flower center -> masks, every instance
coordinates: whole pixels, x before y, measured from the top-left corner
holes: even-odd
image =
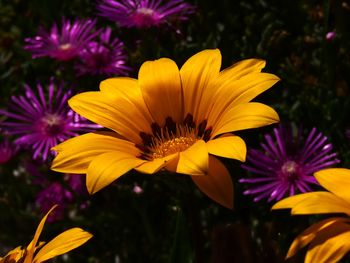
[[[64,43],[66,44],[61,44],[59,47],[60,50],[62,51],[66,51],[70,49],[71,49],[72,45],[69,43]]]
[[[62,117],[55,114],[48,114],[45,116],[39,121],[38,126],[39,130],[45,134],[46,135],[51,137],[60,134],[64,131],[65,127],[65,123]]]
[[[211,131],[211,127],[207,128],[206,125],[207,124],[206,120],[202,121],[197,127],[195,123],[194,124],[192,115],[188,114],[184,121],[180,124],[174,122],[171,117],[166,118],[164,127],[160,127],[157,123],[153,123],[151,126],[153,134],[148,134],[141,132],[140,135],[143,141],[143,145],[136,145],[143,153],[141,157],[148,160],[152,160],[165,157],[175,153],[178,153],[184,151],[193,145],[196,141],[201,140],[208,141],[210,137]]]
[[[137,8],[137,13],[150,16],[154,14],[155,13],[154,10],[153,10],[149,8],[139,8],[138,10]]]
[[[159,20],[159,15],[153,10],[149,8],[138,8],[134,14],[131,17],[133,20],[136,26],[141,27],[147,27],[152,26],[157,24]]]
[[[178,134],[173,135],[166,132],[162,134],[164,134],[162,137],[154,138],[152,143],[149,148],[151,152],[152,159],[161,158],[175,153],[180,152],[185,150],[194,144],[198,139],[194,131],[189,129],[185,127],[178,126]]]
[[[284,163],[281,168],[281,173],[282,175],[286,180],[293,181],[298,178],[299,172],[299,168],[298,164],[294,161],[288,161]]]

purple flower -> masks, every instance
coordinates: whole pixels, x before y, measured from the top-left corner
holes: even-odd
[[[48,219],[48,222],[53,222],[62,219],[64,216],[64,211],[67,204],[73,200],[73,195],[67,190],[58,182],[54,182],[44,189],[37,194],[36,198],[36,202],[40,209],[43,214],[47,213],[53,205],[57,204],[59,205],[51,215]]]
[[[336,35],[337,34],[333,31],[331,31],[327,33],[325,38],[326,38],[327,41],[331,41],[335,39]]]
[[[9,134],[19,136],[14,142],[20,146],[29,147],[33,150],[33,159],[40,157],[46,160],[52,147],[65,140],[71,137],[78,135],[78,132],[88,132],[100,127],[89,122],[69,109],[67,102],[71,95],[71,91],[64,92],[62,85],[55,85],[52,78],[48,88],[45,93],[43,87],[38,83],[36,92],[27,85],[23,86],[25,90],[24,95],[18,96],[12,96],[11,101],[7,110],[0,110],[0,113],[10,118],[0,123],[0,128],[5,129]]]
[[[0,164],[4,164],[8,162],[16,153],[18,149],[18,147],[17,146],[12,144],[6,137],[0,144]]]
[[[181,0],[170,0],[168,1],[156,0],[101,0],[98,3],[97,8],[99,11],[99,15],[117,23],[122,27],[132,27],[145,28],[153,26],[157,26],[163,23],[168,23],[171,18],[182,20],[188,20],[188,15],[194,12],[194,7],[191,5]]]
[[[76,68],[80,74],[107,75],[116,75],[127,74],[125,73],[131,69],[124,65],[127,57],[123,50],[124,45],[121,41],[116,38],[112,41],[110,41],[111,33],[111,28],[107,27],[104,31],[100,33],[100,42],[92,41],[87,44],[84,49],[80,52],[80,56],[81,62]]]
[[[253,178],[240,179],[240,183],[248,183],[252,185],[249,189],[244,192],[245,195],[255,195],[254,201],[258,201],[264,198],[268,198],[268,201],[279,200],[286,195],[293,195],[297,192],[304,192],[311,191],[310,185],[314,184],[318,184],[313,175],[314,172],[321,170],[339,162],[336,158],[337,154],[332,152],[333,146],[328,141],[327,137],[313,128],[304,141],[301,135],[301,128],[295,137],[291,125],[280,126],[274,129],[274,139],[270,134],[265,135],[265,143],[261,143],[261,147],[264,151],[253,149],[249,150],[247,156],[247,163],[241,166],[249,171],[258,175]]]
[[[42,28],[39,30],[38,35],[33,38],[25,38],[26,45],[23,47],[32,53],[32,57],[35,58],[47,56],[62,61],[66,61],[76,57],[79,53],[99,32],[91,32],[96,23],[96,20],[76,20],[72,22],[62,17],[62,24],[60,30],[55,22],[49,33]]]
[[[88,193],[86,187],[86,176],[81,174],[66,174],[64,178],[67,183],[72,191],[76,194],[74,195],[84,196],[88,196]]]

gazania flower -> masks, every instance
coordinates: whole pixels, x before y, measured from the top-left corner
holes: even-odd
[[[131,69],[124,65],[127,57],[123,50],[123,43],[116,38],[112,41],[110,40],[111,34],[111,28],[107,27],[104,31],[100,33],[100,42],[92,41],[87,44],[80,54],[81,63],[76,67],[80,75],[81,74],[106,75],[119,75],[125,73]]]
[[[274,205],[271,209],[280,209],[291,208],[292,215],[319,214],[345,214],[346,216],[338,216],[326,219],[316,223],[307,229],[296,238],[288,251],[287,258],[289,258],[296,254],[297,251],[309,245],[305,259],[306,263],[316,262],[320,263],[333,262],[337,262],[346,254],[350,251],[350,197],[349,193],[350,183],[350,170],[342,168],[334,168],[320,171],[314,174],[317,180],[328,192],[322,191],[301,194],[284,199]]]
[[[38,263],[45,262],[50,259],[55,257],[66,253],[80,246],[89,240],[92,236],[91,234],[85,231],[80,228],[72,228],[62,233],[47,243],[43,242],[39,242],[39,238],[46,220],[50,213],[54,210],[56,206],[54,206],[44,217],[41,221],[36,231],[33,239],[27,247],[18,247],[12,250],[6,255],[2,258],[0,258],[0,263]]]
[[[191,57],[179,70],[175,62],[167,58],[145,62],[139,70],[138,80],[130,78],[114,78],[103,81],[98,92],[87,92],[76,95],[69,102],[72,109],[83,116],[111,130],[110,132],[89,133],[66,141],[53,148],[58,154],[53,162],[52,170],[69,173],[86,173],[87,186],[89,193],[95,193],[132,169],[143,173],[152,174],[162,169],[174,172],[190,175],[197,186],[210,197],[224,206],[233,207],[233,188],[230,175],[223,164],[214,155],[244,161],[246,154],[246,146],[242,139],[231,132],[268,125],[279,120],[277,113],[266,105],[249,101],[280,80],[274,75],[260,72],[266,62],[255,59],[250,59],[239,62],[227,69],[220,72],[221,56],[219,50],[205,50]]]
[[[194,7],[182,0],[171,0],[167,1],[159,0],[99,0],[97,7],[99,11],[99,15],[117,23],[123,27],[132,27],[145,28],[158,25],[169,22],[170,19],[184,20],[188,20],[188,15],[194,12]]]
[[[32,57],[35,58],[47,56],[60,61],[66,61],[76,57],[83,48],[96,36],[98,32],[91,32],[96,23],[96,20],[76,20],[72,22],[63,18],[61,28],[54,24],[49,33],[41,28],[38,33],[38,35],[32,38],[25,38],[26,45],[23,47],[32,53]]]
[[[46,93],[40,83],[37,84],[37,93],[27,85],[25,85],[25,94],[20,96],[12,96],[8,111],[0,110],[0,113],[10,118],[0,123],[0,127],[6,130],[9,134],[19,136],[14,142],[20,145],[32,147],[33,153],[33,158],[42,157],[43,161],[47,159],[50,149],[58,143],[77,135],[77,132],[91,131],[99,126],[90,123],[76,114],[68,108],[67,101],[71,95],[71,91],[63,92],[63,85],[56,85],[52,79]]]
[[[274,127],[274,137],[268,134],[265,135],[265,142],[260,144],[263,151],[254,149],[248,151],[247,158],[247,163],[241,166],[249,171],[258,175],[257,177],[240,179],[240,183],[248,183],[252,185],[250,189],[246,190],[243,194],[255,196],[254,201],[258,201],[264,198],[268,198],[268,201],[279,200],[286,195],[293,195],[297,192],[307,192],[312,190],[311,185],[318,183],[313,175],[314,172],[328,167],[339,162],[336,158],[337,154],[332,152],[333,148],[332,144],[328,142],[327,137],[313,128],[304,141],[302,138],[300,129],[298,135],[293,134],[293,130],[291,125],[281,125],[278,129]]]

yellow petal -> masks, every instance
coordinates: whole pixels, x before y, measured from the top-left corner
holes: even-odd
[[[166,58],[153,61],[148,61],[143,63],[139,71],[139,82],[144,100],[145,101],[154,120],[161,126],[164,126],[166,117],[171,117],[175,122],[179,123],[183,120],[182,91],[179,70],[175,62]]]
[[[179,173],[191,175],[203,175],[207,174],[208,170],[208,153],[207,149],[206,144],[203,140],[199,140],[189,148],[183,152],[182,151],[179,155],[179,159],[176,172]]]
[[[319,232],[324,230],[328,228],[334,224],[336,224],[340,222],[348,221],[348,219],[344,218],[336,217],[338,218],[332,218],[326,219],[312,225],[299,235],[297,236],[291,245],[287,254],[286,259],[291,257],[297,253],[297,251],[301,249],[307,245],[317,236]]]
[[[125,97],[115,96],[110,96],[104,92],[84,92],[73,97],[67,102],[74,111],[88,119],[107,128],[111,129],[133,142],[140,143],[141,141],[140,133],[141,131],[149,133],[151,132],[150,122],[134,103],[129,100]]]
[[[57,256],[63,254],[76,248],[80,246],[89,240],[92,236],[91,234],[79,228],[72,228],[62,233],[49,242],[43,247],[39,251],[36,255],[34,259],[33,263],[40,263]]]
[[[135,167],[140,165],[147,161],[139,159],[134,156],[124,152],[115,152],[117,151],[103,154],[93,159],[88,168],[87,173],[86,181],[88,192],[91,194],[93,194],[110,184],[115,180]]]
[[[268,125],[275,123],[279,121],[278,115],[275,110],[268,106],[263,104],[254,102],[240,104],[225,111],[225,112],[220,119],[217,124],[213,128],[212,138],[220,134],[241,130],[260,127]]]
[[[190,176],[199,189],[205,194],[213,200],[225,207],[232,209],[233,207],[233,185],[231,177],[228,171],[224,165],[216,158],[212,156],[209,156],[209,171],[207,175],[199,176]]]
[[[184,113],[185,117],[188,113],[193,114],[194,120],[197,124],[205,119],[208,112],[208,106],[212,98],[210,95],[212,92],[210,88],[210,83],[218,77],[221,65],[221,55],[219,49],[213,50],[205,50],[196,54],[187,60],[180,70],[184,96]]]
[[[27,253],[25,259],[24,258],[24,263],[32,263],[33,258],[35,250],[36,245],[38,241],[43,228],[48,216],[57,206],[58,205],[54,205],[46,214],[42,219],[39,224],[37,228],[33,239],[27,247]]]
[[[4,257],[0,257],[0,263],[14,263],[19,261],[23,256],[25,252],[25,250],[20,247],[22,246],[19,246],[14,249],[13,249],[7,253]]]
[[[350,193],[349,189],[350,183],[350,171],[349,169],[341,168],[328,168],[330,169],[325,169],[317,172],[316,171],[315,176],[318,182],[326,189],[341,198],[348,202],[350,207]]]
[[[232,136],[227,136],[218,138],[213,140],[209,140],[207,143],[208,152],[211,154],[227,158],[235,159],[244,162],[246,157],[246,147],[245,143],[240,137],[230,135]]]
[[[301,202],[311,196],[309,195],[314,193],[302,193],[304,194],[300,194],[288,197],[281,200],[273,205],[271,209],[273,210],[280,209],[285,209],[292,208],[298,204],[300,202]],[[317,193],[319,193],[318,191]]]
[[[220,72],[220,77],[221,81],[234,81],[239,79],[249,74],[255,73],[259,73],[265,67],[266,63],[264,60],[258,59],[247,59],[236,62],[236,63]]]
[[[151,161],[148,161],[135,168],[135,170],[142,173],[151,174],[158,172],[161,169],[168,165],[169,161],[171,161],[177,157],[178,155],[178,153],[161,158],[158,158]]]
[[[319,232],[317,236],[313,240],[310,244],[305,258],[305,263],[311,263],[315,262],[319,263],[338,262],[350,249],[350,225],[342,222],[338,222],[337,224],[333,224],[328,228],[323,231]]]
[[[148,123],[152,123],[153,120],[149,111],[144,101],[138,81],[138,80],[132,78],[126,77],[120,77],[116,78],[110,78],[105,80],[100,83],[100,89],[104,94],[124,100],[128,101],[131,107],[127,109],[130,112],[136,112],[142,114]]]
[[[124,151],[135,156],[139,156],[140,152],[133,143],[119,139],[114,136],[115,132],[101,132],[99,133],[90,133],[72,138],[58,145],[53,148],[58,154],[53,161],[51,169],[55,171],[66,173],[86,173],[89,165],[93,159],[102,154],[115,151]]]
[[[287,198],[281,201],[274,205],[272,209],[279,209],[288,207],[292,208],[292,214],[316,214],[339,213],[345,213],[350,215],[350,208],[349,204],[342,199],[331,193],[327,192],[312,192],[310,193],[306,193],[301,196],[296,196]]]
[[[264,73],[255,73],[244,76],[238,80],[231,80],[224,75],[224,80],[221,79],[221,75],[215,83],[213,90],[217,91],[212,97],[213,104],[208,119],[208,126],[214,126],[217,120],[219,120],[221,115],[229,108],[231,108],[241,103],[246,103],[250,101],[254,98],[274,85],[279,79],[278,77],[272,74]]]

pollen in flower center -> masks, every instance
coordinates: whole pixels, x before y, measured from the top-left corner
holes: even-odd
[[[185,150],[194,144],[198,139],[195,133],[192,129],[185,127],[177,126],[177,134],[169,134],[166,130],[162,131],[161,136],[153,138],[151,145],[149,148],[152,159],[161,158],[175,153],[180,152]]]
[[[137,8],[137,13],[150,16],[154,14],[154,10],[153,10],[149,8],[139,8],[138,10]]]
[[[72,45],[69,43],[64,43],[66,44],[61,44],[59,47],[60,50],[62,51],[66,51],[70,49],[71,49]]]
[[[163,142],[160,141],[156,143],[158,144],[154,146],[152,155],[153,159],[160,158],[170,155],[174,153],[180,152],[185,150],[195,143],[196,140],[193,138],[183,137],[179,137]]]
[[[134,22],[137,27],[147,27],[155,25],[159,22],[159,15],[153,10],[149,8],[138,8],[131,16]]]
[[[293,180],[297,178],[298,176],[298,165],[295,161],[291,161],[289,160],[282,165],[281,169],[281,173],[284,178],[288,180]]]
[[[55,136],[63,131],[65,127],[65,123],[62,117],[55,114],[47,114],[39,121],[37,125],[39,130],[48,136]]]
[[[207,142],[210,138],[212,130],[212,127],[207,127],[207,121],[203,120],[196,125],[191,114],[187,114],[183,121],[179,123],[174,122],[170,116],[165,119],[165,125],[161,126],[156,123],[151,123],[152,134],[141,132],[139,133],[143,143],[135,145],[142,151],[140,158],[148,160],[152,160],[165,157],[175,153],[178,153],[184,151],[193,145],[196,141],[201,140]]]

